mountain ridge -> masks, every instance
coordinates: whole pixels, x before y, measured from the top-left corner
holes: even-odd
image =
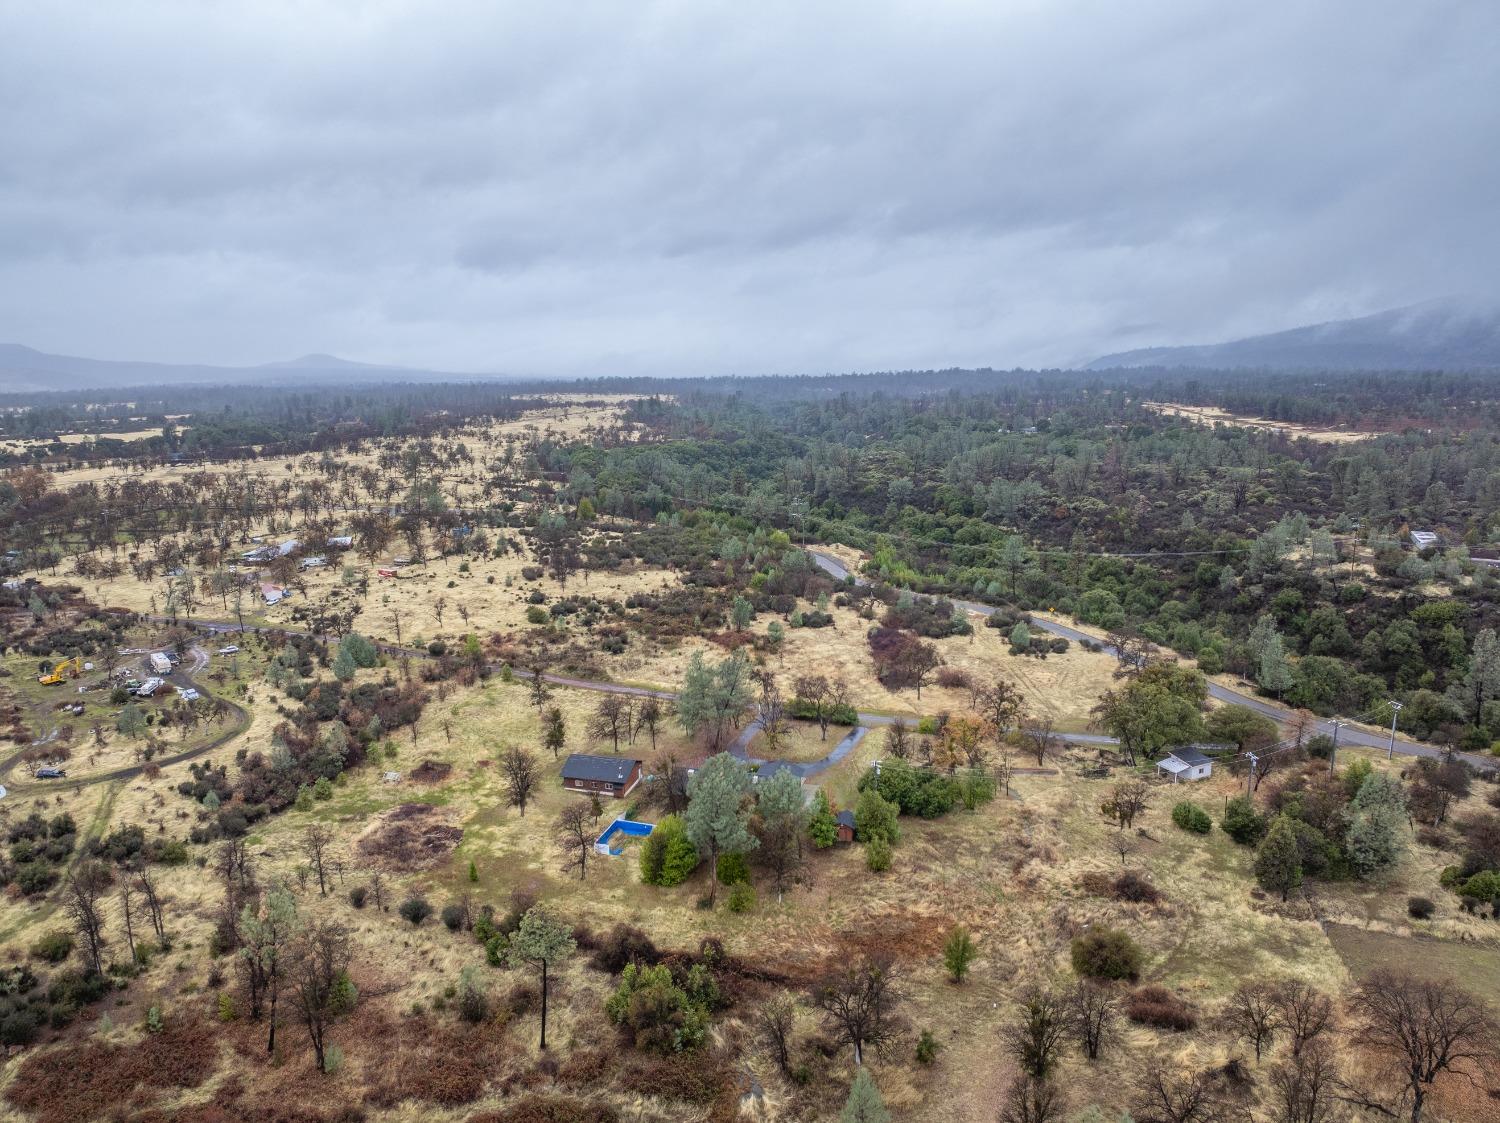
[[[1086,363],[1083,369],[1096,370],[1160,366],[1214,369],[1353,370],[1500,370],[1500,307],[1451,298],[1439,299],[1343,320],[1336,320],[1210,344],[1139,348],[1105,355]]]
[[[442,381],[511,380],[516,375],[462,373],[423,368],[369,364],[318,352],[255,366],[229,366],[206,364],[99,359],[53,354],[18,343],[0,343],[0,393],[25,393],[49,390],[107,390],[156,385],[218,384],[269,385],[292,381],[320,380],[325,382],[384,381]]]

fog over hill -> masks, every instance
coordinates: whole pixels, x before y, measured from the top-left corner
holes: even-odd
[[[461,381],[480,379],[504,379],[510,376],[450,372],[362,363],[320,353],[248,367],[110,360],[51,354],[18,344],[0,344],[0,392],[28,392],[47,390],[109,389],[129,387],[195,384],[241,386],[344,382]]]
[[[1105,355],[1087,364],[1087,369],[1101,370],[1124,367],[1164,367],[1359,370],[1467,370],[1500,369],[1500,308],[1465,300],[1441,299],[1356,318],[1318,324],[1216,344],[1146,348]]]

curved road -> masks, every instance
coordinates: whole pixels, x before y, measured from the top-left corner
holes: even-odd
[[[231,711],[232,716],[226,727],[205,743],[177,753],[157,757],[153,761],[120,767],[82,777],[51,781],[24,781],[9,788],[9,794],[28,795],[69,787],[76,789],[119,780],[129,780],[141,774],[150,762],[162,767],[190,761],[221,747],[244,730],[248,726],[249,713],[241,706],[225,698],[216,698]],[[174,685],[196,689],[206,698],[212,695],[192,679],[190,671],[175,670],[168,678]],[[208,666],[209,655],[196,646],[192,651],[194,672]],[[22,753],[17,753],[0,763],[0,777],[6,776],[14,769]]]
[[[1284,725],[1290,720],[1291,712],[1288,708],[1259,697],[1208,681],[1208,696],[1220,701],[1244,706]],[[1076,628],[1037,617],[1027,616],[1033,626],[1075,642],[1095,644],[1101,651],[1112,656],[1116,654],[1113,647]],[[1362,730],[1346,724],[1339,731],[1340,744],[1390,749],[1390,738]],[[842,581],[852,576],[857,585],[869,585],[867,580],[851,573],[837,558],[814,548],[806,548],[818,566],[837,580]],[[1394,746],[1395,752],[1402,755],[1435,759],[1446,759],[1447,751],[1397,736]],[[955,599],[951,602],[967,612],[987,616],[997,611],[995,607],[972,601]],[[1500,767],[1495,761],[1467,753],[1453,754],[1477,769],[1488,771]],[[1331,719],[1321,719],[1315,731],[1332,736],[1334,731]]]

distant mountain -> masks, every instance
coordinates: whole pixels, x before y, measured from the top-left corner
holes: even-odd
[[[1450,300],[1437,300],[1357,318],[1319,324],[1217,344],[1147,348],[1106,355],[1089,362],[1085,369],[1163,367],[1355,370],[1457,370],[1500,369],[1500,308]]]
[[[290,360],[280,360],[264,364],[258,369],[375,370],[391,369],[380,365],[364,363],[322,353],[312,353]]]
[[[247,386],[349,382],[462,381],[510,377],[501,375],[476,375],[413,368],[380,366],[352,361],[325,354],[313,354],[254,367],[240,367],[105,360],[48,354],[22,345],[0,343],[0,392],[29,392],[47,390],[108,389],[200,383]]]

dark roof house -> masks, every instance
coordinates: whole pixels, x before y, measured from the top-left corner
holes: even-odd
[[[585,754],[571,754],[565,762],[561,772],[563,785],[571,790],[610,795],[620,799],[640,782],[642,760],[622,757]]]
[[[855,841],[855,817],[853,812],[849,810],[842,810],[835,813],[835,820],[837,828],[837,841],[846,843]]]

